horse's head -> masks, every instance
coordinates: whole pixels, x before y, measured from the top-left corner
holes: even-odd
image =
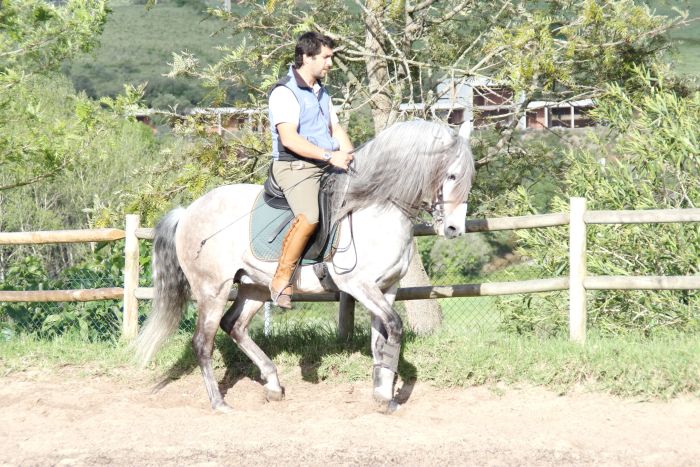
[[[371,205],[392,205],[400,210],[409,218],[416,218],[423,208],[432,214],[439,234],[449,238],[464,234],[467,207],[466,203],[474,171],[474,164],[468,140],[456,134],[444,123],[421,120],[412,120],[394,124],[381,132],[371,141],[357,150],[352,172],[348,177],[343,197],[336,197],[335,219],[339,219],[353,211],[357,211]]]
[[[471,188],[474,169],[473,161],[468,141],[458,136],[460,141],[457,145],[457,156],[448,167],[445,175],[438,189],[432,204],[431,212],[438,235],[451,239],[465,233],[465,225],[467,210],[467,198]]]

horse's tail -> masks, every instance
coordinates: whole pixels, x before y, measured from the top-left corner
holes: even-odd
[[[136,357],[143,367],[150,361],[165,341],[169,337],[176,331],[182,318],[190,293],[190,286],[181,268],[177,257],[175,245],[175,234],[178,223],[184,209],[176,208],[165,215],[156,227],[153,243],[152,262],[154,293],[151,312],[135,342]]]

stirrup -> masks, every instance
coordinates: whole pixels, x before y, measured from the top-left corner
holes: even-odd
[[[288,309],[292,309],[291,292],[291,285],[285,285],[279,292],[275,293],[270,285],[271,298],[273,305],[283,308]],[[289,288],[289,294],[284,292]]]

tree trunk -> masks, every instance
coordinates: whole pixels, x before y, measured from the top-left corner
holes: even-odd
[[[368,87],[371,98],[370,105],[376,134],[388,126],[392,111],[392,104],[389,66],[385,58],[385,43],[378,20],[381,20],[384,0],[367,0],[366,7],[373,14],[364,14],[363,16],[366,27],[365,47],[369,50],[372,55],[367,57],[366,64],[368,79]]]
[[[366,8],[373,14],[367,14],[363,16],[366,27],[365,47],[373,54],[367,58],[366,66],[368,77],[368,88],[372,98],[370,102],[375,130],[378,133],[396,120],[396,109],[401,101],[401,90],[391,83],[389,65],[384,57],[388,56],[386,49],[386,41],[377,20],[381,21],[384,10],[384,0],[366,0]],[[442,323],[442,313],[437,300],[415,300],[406,302],[407,318],[409,328],[419,334],[427,334],[435,330]],[[418,254],[416,242],[414,238],[414,255],[406,275],[401,282],[401,286],[430,286],[430,281]]]
[[[407,313],[408,327],[417,334],[422,335],[430,334],[441,326],[443,318],[442,311],[438,302],[434,299],[428,300],[411,300],[404,302]],[[416,241],[414,238],[414,249],[416,253],[413,256],[407,273],[401,282],[401,287],[420,286],[430,286],[430,280],[426,272],[417,249]]]

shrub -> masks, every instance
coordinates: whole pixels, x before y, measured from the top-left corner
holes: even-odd
[[[567,211],[569,197],[587,197],[589,210],[608,210],[695,207],[700,203],[700,186],[697,182],[700,172],[700,140],[696,129],[700,127],[700,93],[665,81],[661,75],[638,68],[635,81],[627,84],[627,90],[612,84],[593,112],[594,118],[608,126],[610,136],[596,139],[594,150],[571,150],[566,157],[566,168],[563,172],[564,189],[562,195],[554,197],[550,205],[552,211]],[[588,232],[588,272],[592,275],[697,275],[700,252],[700,227],[696,224],[651,224],[592,226]],[[687,331],[700,331],[700,295],[695,292],[651,291],[603,291],[588,294],[589,325],[607,333],[623,333],[633,330],[649,333],[672,329]],[[536,298],[524,297],[499,301],[505,313],[504,326],[511,331],[556,333],[566,331],[561,315],[568,305],[563,294],[549,294]],[[549,277],[568,273],[568,237],[566,228],[518,230],[519,248]],[[526,189],[518,189],[509,196],[510,216],[536,212]]]

